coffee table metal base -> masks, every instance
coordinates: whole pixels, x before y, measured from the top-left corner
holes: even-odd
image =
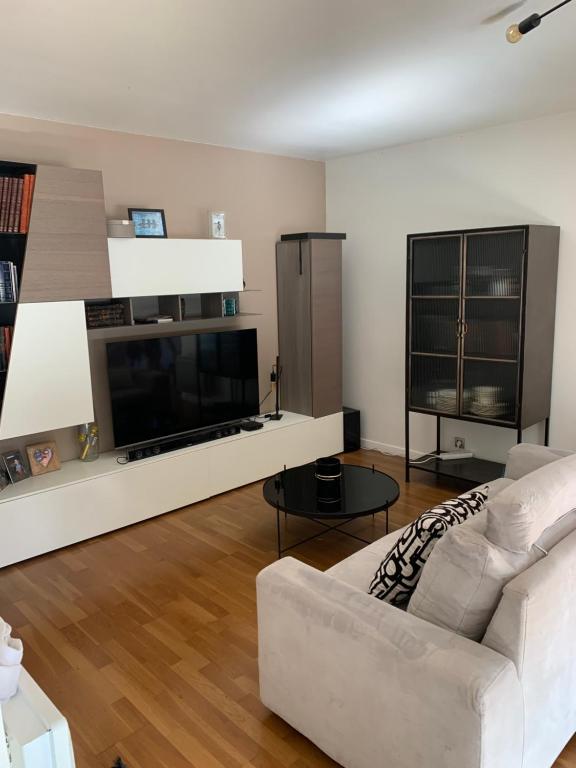
[[[312,517],[307,517],[307,519],[322,527],[322,530],[315,534],[292,544],[286,548],[282,546],[281,524],[280,520],[281,512],[279,506],[276,506],[277,526],[277,546],[278,560],[287,552],[316,539],[328,532],[335,532],[356,540],[365,544],[370,544],[374,542],[358,536],[347,531],[343,531],[341,527],[354,521],[351,519],[345,519],[336,525],[329,525],[319,519]],[[379,511],[386,513],[386,534],[389,534],[389,505]],[[286,520],[289,513],[285,511],[284,516]],[[371,516],[374,522],[376,512]]]

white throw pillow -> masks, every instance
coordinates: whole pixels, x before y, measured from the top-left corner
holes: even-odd
[[[545,531],[530,552],[518,554],[496,546],[484,536],[488,514],[485,510],[475,517],[452,529],[437,543],[424,568],[417,586],[408,606],[408,612],[439,626],[474,640],[481,640],[497,607],[506,584],[541,558],[545,557],[547,552],[567,535],[576,530],[576,511],[570,512]]]
[[[508,452],[505,473],[504,477],[513,480],[517,480],[532,472],[546,465],[557,461],[562,458],[572,455],[573,452],[550,448],[545,446],[524,443],[515,446]]]
[[[527,553],[544,531],[551,526],[566,513],[576,508],[576,454],[553,462],[521,478],[503,490],[487,504],[488,513],[487,538],[495,545],[513,552]]]

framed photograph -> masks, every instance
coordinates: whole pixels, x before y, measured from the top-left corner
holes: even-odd
[[[14,450],[2,454],[5,467],[11,482],[15,483],[30,477],[30,472],[26,463],[20,451]]]
[[[226,239],[225,218],[225,212],[219,212],[211,211],[209,215],[210,237],[217,239]]]
[[[33,476],[41,475],[53,471],[59,470],[61,466],[56,444],[53,440],[31,445],[26,447],[31,472]]]
[[[164,211],[163,209],[154,209],[128,208],[128,214],[129,218],[134,224],[134,229],[135,237],[144,237],[167,238],[167,234]]]

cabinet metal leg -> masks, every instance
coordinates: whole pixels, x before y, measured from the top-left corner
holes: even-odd
[[[547,417],[545,421],[545,433],[544,442],[545,446],[549,446],[550,428],[550,417]]]
[[[406,483],[410,483],[410,447],[409,424],[409,412],[406,408],[405,417],[405,479]]]

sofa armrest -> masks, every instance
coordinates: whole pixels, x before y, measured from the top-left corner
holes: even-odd
[[[510,660],[481,645],[430,624],[293,559],[287,557],[262,571],[257,580],[260,686],[262,702],[347,768],[412,768],[420,764],[432,768],[520,768],[522,761],[523,721],[522,693],[515,668]]]

